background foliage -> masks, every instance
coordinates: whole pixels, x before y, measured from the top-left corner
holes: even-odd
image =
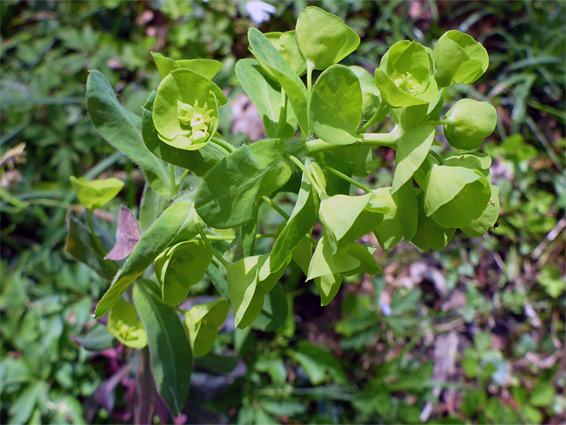
[[[454,242],[441,252],[423,254],[407,243],[376,255],[385,272],[373,278],[351,279],[328,308],[320,308],[318,297],[298,269],[284,277],[294,315],[277,332],[238,331],[228,319],[213,350],[219,356],[208,356],[195,366],[191,387],[191,399],[176,423],[422,423],[562,423],[566,420],[564,334],[566,163],[564,85],[565,13],[563,1],[403,2],[322,1],[315,4],[341,17],[363,37],[360,49],[346,60],[373,70],[391,43],[412,38],[431,47],[444,31],[452,29],[469,32],[490,52],[490,68],[469,96],[494,103],[499,113],[498,128],[483,147],[494,159],[491,172],[501,189],[500,225],[484,238]],[[229,102],[221,112],[221,132],[236,132],[234,143],[262,138],[262,126],[233,75],[235,60],[247,56],[246,28],[258,25],[262,31],[286,31],[307,2],[280,1],[267,23],[251,21],[245,2],[169,0],[133,3],[108,0],[96,2],[45,1],[1,2],[0,144],[1,148],[1,313],[0,416],[1,423],[112,423],[129,421],[135,401],[135,376],[144,372],[132,350],[114,344],[102,325],[91,318],[93,303],[106,288],[95,274],[63,253],[66,210],[80,210],[70,188],[70,175],[117,176],[127,184],[108,212],[98,211],[96,224],[112,238],[120,204],[135,210],[142,192],[142,175],[96,133],[85,111],[84,86],[89,69],[99,69],[110,80],[124,105],[136,114],[159,79],[148,51],[152,50],[177,59],[197,57],[214,58],[225,63],[218,82],[227,91]],[[392,154],[380,148],[373,159],[383,165],[370,181],[375,188],[391,182]],[[199,283],[200,303],[211,293],[210,277]],[[279,218],[266,212],[267,218],[275,230]],[[168,422],[166,409],[155,410],[162,421]],[[462,89],[457,85],[448,94],[455,100]]]

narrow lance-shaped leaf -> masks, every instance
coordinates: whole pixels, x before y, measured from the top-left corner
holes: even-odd
[[[430,126],[423,126],[409,129],[397,142],[396,163],[391,192],[393,194],[399,190],[401,186],[408,182],[424,161],[431,147],[434,140],[435,128]]]
[[[99,71],[91,70],[87,82],[87,108],[93,124],[106,141],[125,154],[137,164],[143,171],[149,183],[156,192],[166,197],[171,195],[169,177],[163,163],[150,152],[144,144],[141,133],[141,121],[139,117],[131,113],[120,104],[108,80]]]
[[[307,177],[304,174],[301,181],[301,187],[298,194],[297,200],[292,213],[284,228],[278,236],[273,246],[270,257],[270,267],[272,271],[276,271],[288,263],[291,257],[293,251],[307,233],[309,233],[317,220],[318,200]]]
[[[268,69],[275,77],[284,90],[289,99],[304,136],[308,133],[307,91],[303,83],[299,77],[287,63],[268,39],[258,30],[254,28],[250,28],[248,32],[248,39],[254,55],[262,65]]]
[[[268,137],[277,137],[288,138],[292,137],[297,123],[289,107],[284,115],[282,116],[281,91],[278,83],[272,80],[256,60],[250,59],[242,59],[237,62],[235,69],[236,74],[242,86],[260,113]]]
[[[238,226],[253,218],[254,205],[261,196],[268,195],[284,185],[291,176],[292,168],[283,155],[285,144],[282,140],[271,140],[267,139],[250,145],[244,145],[223,159],[207,173],[199,185],[195,197],[195,207],[199,215],[209,226],[217,228],[226,228]]]
[[[322,73],[315,83],[312,99],[311,110],[314,131],[317,136],[326,142],[332,144],[341,144],[345,145],[360,142],[362,138],[355,132],[362,118],[362,110],[363,100],[359,80],[352,70],[342,65],[334,65]]]
[[[168,207],[142,236],[132,253],[120,271],[114,278],[111,286],[99,302],[94,313],[95,318],[103,317],[125,291],[151,264],[159,254],[182,234],[185,239],[190,239],[197,233],[194,223],[195,217],[192,203],[185,201],[181,201]]]
[[[176,311],[161,302],[156,292],[158,290],[152,282],[147,283],[144,281],[134,287],[134,302],[146,330],[150,353],[151,367],[158,391],[170,410],[173,416],[179,416],[188,397],[192,365],[192,354],[190,344],[185,330]]]

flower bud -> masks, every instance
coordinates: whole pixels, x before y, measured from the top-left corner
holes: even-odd
[[[491,104],[470,99],[462,99],[457,102],[445,116],[445,121],[449,121],[444,125],[444,134],[450,145],[458,149],[471,150],[479,148],[483,142],[494,130],[497,123],[497,114],[495,109]]]

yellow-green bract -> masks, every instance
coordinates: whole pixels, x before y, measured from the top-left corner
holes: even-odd
[[[131,348],[144,348],[147,344],[147,337],[146,332],[133,304],[122,300],[118,300],[111,310],[108,319],[108,330],[113,335],[124,345]]]
[[[87,209],[92,211],[105,205],[117,195],[124,186],[124,182],[115,178],[110,178],[102,180],[96,180],[90,181],[84,177],[77,178],[71,175],[70,179],[71,183],[80,203]]]

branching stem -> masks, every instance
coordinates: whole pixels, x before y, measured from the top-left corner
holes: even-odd
[[[327,166],[324,168],[340,178],[346,181],[364,191],[369,194],[372,190],[366,186],[350,177],[335,169]]]
[[[196,223],[196,228],[203,241],[204,241],[207,247],[218,261],[220,261],[225,268],[229,268],[230,264],[227,260],[225,260],[221,254],[215,248],[207,237],[200,223]]]

